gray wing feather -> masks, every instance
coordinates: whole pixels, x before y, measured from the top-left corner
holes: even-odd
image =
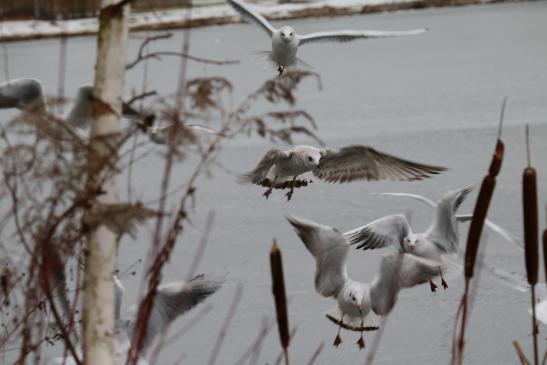
[[[0,83],[0,109],[8,108],[29,109],[39,108],[44,109],[45,107],[44,96],[41,83],[39,80],[30,78],[19,78]]]
[[[238,0],[228,0],[228,3],[240,14],[244,17],[257,24],[258,25],[271,36],[275,30],[267,20],[261,15],[254,11],[250,8],[243,2]]]
[[[474,187],[469,187],[458,190],[449,192],[438,202],[436,209],[436,213],[431,225],[425,234],[433,241],[434,241],[446,251],[451,253],[458,252],[459,248],[459,236],[457,226],[456,211],[461,204],[471,191],[473,191]]]
[[[83,86],[79,88],[74,104],[72,108],[67,115],[66,120],[69,124],[75,127],[82,128],[90,126],[93,118],[92,112],[94,99],[93,94],[93,86]]]
[[[267,177],[269,170],[277,163],[288,158],[288,154],[283,151],[276,149],[270,149],[264,156],[258,164],[256,168],[248,173],[240,175],[240,182],[245,183],[261,184],[263,180]]]
[[[211,279],[200,275],[187,282],[176,282],[164,284],[158,287],[153,307],[148,323],[143,348],[143,354],[154,340],[157,335],[161,333],[178,317],[188,311],[214,293],[222,286],[224,279]]]
[[[408,193],[399,193],[386,192],[382,193],[372,193],[370,194],[377,195],[393,196],[402,197],[407,197],[415,199],[423,202],[427,204],[432,207],[436,207],[438,203],[436,203],[430,199],[421,195]]]
[[[396,31],[385,31],[365,30],[361,31],[357,30],[346,30],[336,31],[318,32],[305,35],[298,35],[299,45],[316,42],[348,42],[360,39],[380,38],[393,37],[406,36],[419,34],[427,31],[427,29],[414,29],[416,30]]]
[[[296,232],[308,250],[316,260],[315,287],[317,292],[326,297],[337,296],[347,280],[347,275],[346,262],[349,247],[341,232],[331,227],[294,217],[286,217],[290,224],[294,227]]]
[[[391,247],[402,250],[402,240],[412,231],[406,217],[402,214],[395,214],[383,217],[363,226],[344,233],[344,236],[350,245],[356,245],[355,248],[364,250]]]
[[[422,164],[406,160],[377,151],[369,146],[359,145],[354,145],[335,150],[323,150],[319,165],[312,173],[318,178],[330,182],[342,183],[349,182],[356,180],[392,180],[405,181],[420,180],[441,172],[447,169],[443,167]]]
[[[393,253],[382,258],[379,273],[376,277],[371,285],[370,291],[371,305],[374,312],[379,315],[386,315],[392,310],[396,302],[400,289],[413,287],[427,282],[439,274],[442,264],[420,258],[410,254]]]

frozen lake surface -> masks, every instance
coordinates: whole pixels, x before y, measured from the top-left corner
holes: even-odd
[[[263,188],[237,185],[235,175],[214,167],[211,177],[200,177],[192,226],[187,226],[166,269],[163,281],[182,279],[194,256],[208,212],[213,209],[217,215],[199,272],[230,274],[222,290],[208,301],[214,310],[190,332],[165,349],[158,363],[162,363],[205,364],[239,282],[244,285],[243,297],[228,333],[217,364],[233,364],[256,337],[264,317],[274,317],[268,252],[275,237],[283,252],[286,285],[290,302],[290,325],[298,327],[290,351],[293,364],[306,364],[321,341],[326,344],[317,364],[363,364],[366,353],[357,349],[358,334],[342,331],[343,344],[337,349],[331,347],[337,328],[322,316],[336,302],[318,296],[313,289],[314,262],[283,216],[292,213],[347,230],[387,214],[412,209],[414,230],[424,229],[432,216],[430,209],[414,201],[368,195],[378,191],[402,191],[422,194],[437,199],[448,190],[480,182],[487,170],[495,142],[500,106],[504,96],[509,96],[503,133],[506,154],[488,217],[522,237],[521,176],[525,164],[524,125],[530,124],[533,162],[539,173],[540,222],[545,222],[544,204],[547,191],[547,2],[536,2],[436,9],[349,17],[296,20],[289,23],[300,33],[341,28],[390,29],[431,28],[428,33],[414,37],[356,42],[347,45],[325,44],[301,48],[299,56],[312,65],[322,78],[322,90],[310,79],[299,88],[297,107],[309,111],[317,121],[321,138],[332,148],[360,142],[408,159],[450,167],[448,172],[427,181],[407,183],[388,182],[335,185],[315,181],[308,189],[298,189],[290,203],[276,190],[268,201],[261,197]],[[463,287],[461,276],[450,281],[448,290],[431,294],[427,285],[404,291],[388,321],[375,364],[448,364],[451,346],[452,322]],[[466,364],[504,364],[517,363],[511,341],[519,340],[528,354],[531,350],[529,296],[511,289],[485,273],[481,278],[467,333]],[[257,27],[246,24],[192,29],[190,51],[193,55],[218,59],[243,59],[240,65],[220,67],[189,63],[190,77],[222,75],[235,83],[234,105],[276,72],[255,64],[248,53],[268,48],[267,36]],[[9,77],[39,77],[49,95],[57,91],[59,39],[7,44]],[[79,85],[93,83],[95,38],[81,37],[68,39],[67,95],[73,95]],[[224,144],[218,159],[228,171],[249,171],[272,143],[259,139],[242,137]],[[159,153],[138,164],[134,172],[135,194],[146,201],[157,196],[163,167]],[[524,259],[518,250],[490,234],[485,261],[511,271],[524,272]],[[179,66],[177,58],[149,63],[148,87],[166,93],[176,91]],[[126,238],[120,247],[119,266],[122,271],[146,253],[152,230],[152,223],[140,230],[137,241]],[[376,274],[379,253],[354,252],[350,252],[349,276],[367,282]],[[272,363],[280,351],[276,328],[267,337],[258,363]],[[142,270],[139,265],[137,276],[123,278],[126,289],[124,308],[134,303]],[[183,184],[197,159],[190,157],[175,168],[171,186]],[[179,51],[182,41],[182,30],[170,40],[156,43],[155,49]],[[141,87],[142,68],[128,73],[127,90]],[[199,313],[199,308],[180,320],[172,334]],[[463,213],[472,211],[475,194],[459,209]],[[140,42],[132,39],[128,60],[134,56]],[[124,176],[120,181],[120,194],[123,199],[127,192]],[[461,225],[462,242],[466,242],[467,225]],[[373,334],[366,334],[367,345],[372,344]],[[541,348],[545,347],[545,334],[540,334]],[[313,143],[304,137],[296,139],[300,143]],[[174,210],[177,200],[171,200],[168,206]]]

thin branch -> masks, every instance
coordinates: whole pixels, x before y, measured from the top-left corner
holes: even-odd
[[[238,284],[235,294],[224,321],[219,332],[208,361],[208,365],[214,365],[219,354],[224,340],[226,336],[229,327],[233,318],[234,317],[242,297],[243,289],[243,284]]]
[[[324,342],[321,342],[321,343],[315,351],[312,356],[309,362],[308,361],[308,365],[313,365],[319,356],[321,352],[322,351],[324,346]]]
[[[197,251],[194,256],[194,258],[190,266],[190,268],[186,277],[188,281],[193,277],[202,258],[206,247],[208,242],[209,237],[214,220],[215,214],[215,210],[210,210],[205,225],[204,231],[199,244]]]

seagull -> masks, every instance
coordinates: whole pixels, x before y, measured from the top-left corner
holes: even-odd
[[[355,245],[357,249],[367,250],[388,247],[392,247],[400,251],[437,262],[444,262],[451,255],[459,253],[459,240],[457,226],[457,219],[455,215],[457,210],[466,197],[475,187],[470,187],[446,193],[436,205],[436,213],[429,228],[424,233],[413,233],[408,221],[404,214],[392,214],[376,220],[363,226],[344,233],[350,245]],[[445,290],[448,286],[443,276],[441,268],[439,268],[441,283]],[[432,292],[436,291],[437,285],[430,279],[430,287]]]
[[[524,249],[524,243],[515,236],[500,226],[489,219],[485,219],[485,223],[487,227],[499,235],[506,240],[522,250]],[[381,193],[373,193],[371,194],[380,195],[390,196],[407,197],[412,198],[425,203],[431,207],[435,208],[437,207],[437,203],[430,199],[424,196],[418,194],[404,193],[385,192]],[[456,214],[455,216],[458,222],[468,222],[472,220],[473,214]]]
[[[0,109],[16,108],[28,115],[43,116],[48,114],[48,112],[42,85],[39,80],[31,78],[19,78],[0,83]],[[88,138],[83,129],[90,124],[93,117],[92,113],[93,97],[92,92],[94,87],[86,85],[79,88],[72,107],[66,115],[64,119],[66,123],[77,136],[83,139]]]
[[[31,115],[47,115],[48,111],[43,90],[42,84],[39,79],[29,78],[17,78],[0,83],[0,109],[16,108]],[[85,129],[90,126],[93,119],[93,107],[96,100],[93,94],[93,86],[89,85],[79,87],[72,107],[65,116],[64,120],[71,129],[80,137],[84,139],[88,138],[87,133],[83,133]],[[122,117],[131,119],[135,119],[138,115],[135,110],[125,103],[123,103],[123,108]]]
[[[385,316],[393,309],[400,289],[412,287],[427,282],[433,277],[438,276],[438,264],[406,253],[393,253],[382,257],[379,273],[370,283],[366,283],[355,281],[348,277],[346,265],[349,248],[348,243],[341,232],[335,228],[291,216],[287,218],[308,250],[316,260],[315,287],[317,293],[325,297],[333,297],[338,301],[338,306],[326,312],[325,316],[339,326],[333,345],[337,347],[342,342],[340,335],[341,328],[361,332],[361,336],[357,342],[360,349],[365,347],[363,331],[379,330],[377,316]]]
[[[347,42],[359,39],[380,38],[406,36],[419,34],[428,30],[426,29],[420,29],[400,31],[355,30],[348,30],[319,32],[303,35],[297,34],[293,28],[289,26],[284,26],[278,29],[274,28],[264,17],[251,9],[245,2],[238,0],[228,0],[228,2],[239,14],[260,26],[270,37],[272,41],[272,48],[267,57],[278,66],[279,75],[282,75],[285,68],[293,66],[299,62],[305,64],[305,63],[297,58],[296,54],[299,46],[311,43],[328,42]]]
[[[201,274],[186,282],[171,282],[158,286],[153,305],[148,322],[144,341],[137,365],[148,365],[144,357],[148,348],[153,344],[156,337],[162,333],[179,317],[216,292],[223,285],[224,279],[211,279]],[[126,365],[128,352],[131,346],[131,340],[136,324],[137,306],[133,305],[122,318],[121,313],[121,304],[123,299],[124,287],[118,278],[114,275],[115,289],[115,334],[114,341],[116,365]],[[75,364],[74,358],[67,358],[67,365]],[[59,357],[56,361],[62,363],[63,359]]]
[[[523,292],[528,292],[530,287],[524,274],[512,272],[508,272],[500,268],[483,264],[483,268],[499,280],[507,284],[514,289]],[[502,227],[490,220],[486,219],[485,222],[486,226],[519,249],[523,251],[524,247],[524,243],[518,238]],[[540,296],[544,298],[538,301],[535,306],[536,314],[536,319],[547,326],[547,292],[543,286],[539,286]],[[418,194],[385,192],[387,193],[375,193],[379,195],[409,197],[423,202],[434,208],[437,208],[437,203],[428,198]],[[473,218],[471,214],[456,214],[456,218],[458,222],[464,222],[469,221]],[[531,308],[528,310],[531,315],[532,311]]]
[[[271,149],[263,157],[254,170],[240,176],[240,183],[251,183],[268,187],[264,195],[267,199],[274,188],[283,188],[291,186],[286,196],[289,201],[292,197],[296,185],[307,185],[306,181],[296,181],[299,175],[309,172],[321,180],[334,183],[343,183],[358,180],[387,180],[410,181],[423,179],[446,170],[446,168],[418,163],[403,159],[380,152],[368,146],[362,145],[354,145],[336,149],[321,149],[311,146],[299,145],[287,150]]]

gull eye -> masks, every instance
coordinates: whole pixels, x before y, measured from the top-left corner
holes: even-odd
[[[292,36],[294,34],[292,32],[288,35]]]
[[[308,161],[313,162],[313,158],[310,156],[308,156]]]

